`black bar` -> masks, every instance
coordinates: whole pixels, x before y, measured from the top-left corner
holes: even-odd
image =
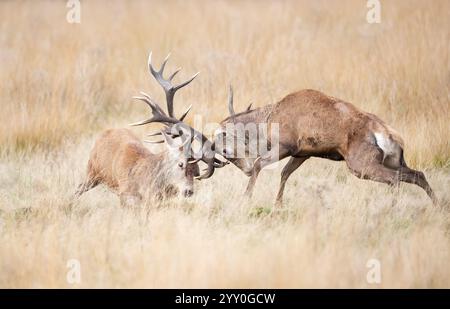
[[[292,307],[300,305],[314,306],[319,305],[325,305],[334,307],[338,305],[353,305],[359,307],[363,306],[372,308],[388,305],[415,305],[424,306],[437,305],[446,307],[450,304],[448,290],[378,290],[373,289],[361,290],[240,290],[232,289],[228,290],[206,289],[168,290],[85,290],[72,289],[74,290],[0,290],[0,301],[2,305],[43,305],[57,307],[77,307],[87,305],[168,305],[193,305],[204,308],[217,306],[236,305],[269,306],[280,305]]]

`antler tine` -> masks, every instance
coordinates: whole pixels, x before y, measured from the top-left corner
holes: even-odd
[[[172,81],[175,76],[181,69],[181,68],[182,67],[178,68],[172,73],[168,79],[170,81]]]
[[[199,162],[200,160],[201,162],[201,158],[199,158],[197,159],[189,160],[188,163],[191,164],[195,164]]]
[[[146,120],[145,120],[135,123],[129,124],[132,126],[137,126],[146,124],[154,122],[170,123],[174,124],[179,122],[179,120],[167,116],[155,102],[147,95],[148,96],[134,96],[133,98],[144,102],[151,108],[152,112],[152,117]]]
[[[180,130],[183,131],[183,135],[185,134],[190,137],[191,141],[196,140],[202,144],[201,154],[195,154],[192,162],[195,163],[201,160],[207,164],[206,172],[201,175],[195,178],[200,180],[206,179],[212,176],[216,168],[220,168],[223,167],[229,163],[228,161],[224,162],[215,157],[216,154],[215,149],[215,144],[200,132],[189,126],[184,123],[180,122],[178,125]]]
[[[190,105],[178,120],[173,114],[173,101],[176,91],[189,84],[197,77],[200,72],[198,72],[186,81],[174,86],[171,82],[181,69],[179,68],[172,73],[167,80],[163,76],[165,67],[168,61],[170,54],[164,59],[159,70],[155,70],[152,64],[152,52],[150,52],[148,59],[148,67],[151,74],[164,90],[166,96],[167,110],[167,115],[156,102],[152,100],[148,94],[141,92],[141,96],[133,97],[144,102],[151,108],[152,113],[152,117],[146,120],[131,125],[141,125],[154,122],[166,123],[167,127],[160,132],[148,135],[151,136],[163,135],[165,138],[170,132],[172,136],[187,136],[186,142],[191,142],[195,140],[199,141],[202,145],[201,155],[194,158],[190,163],[195,163],[200,160],[204,161],[207,165],[206,173],[201,175],[196,179],[205,179],[211,177],[216,168],[221,168],[230,162],[224,162],[216,158],[215,145],[210,141],[201,133],[183,122],[192,107]],[[234,115],[233,104],[233,92],[230,84],[229,106]],[[147,141],[151,143],[160,143],[163,141]],[[173,131],[176,130],[176,135]]]
[[[222,161],[216,158],[214,158],[214,161],[217,166],[215,167],[222,167],[230,163],[229,161]]]
[[[151,62],[152,62],[152,51],[150,51],[148,58],[148,67],[152,75],[155,71],[156,74],[156,70],[154,70],[154,69]]]
[[[148,64],[149,70],[151,74],[157,81],[163,89],[165,91],[167,107],[168,114],[170,117],[174,117],[173,104],[173,99],[176,91],[192,82],[199,73],[199,72],[194,75],[186,81],[177,85],[173,85],[171,82],[175,76],[182,68],[179,68],[166,79],[163,76],[164,70],[168,60],[170,56],[170,53],[164,60],[161,67],[158,71],[153,67],[152,62],[152,52],[150,52],[148,60]]]
[[[166,64],[170,56],[170,53],[167,55],[162,64],[159,70],[157,70],[153,67],[152,62],[152,52],[149,53],[148,62],[148,67],[151,74],[165,90],[170,84],[163,77],[163,72]]]
[[[163,135],[162,134],[161,132],[154,132],[156,133],[151,133],[146,135],[146,136],[151,137]]]
[[[224,162],[220,160],[215,157],[216,152],[215,151],[215,144],[206,139],[202,134],[201,136],[205,139],[204,144],[209,147],[206,154],[209,156],[202,156],[202,161],[204,161],[208,166],[205,173],[195,178],[200,180],[208,178],[212,176],[216,168],[220,168],[230,163],[228,161]],[[231,118],[234,120],[235,114],[233,104],[233,91],[231,83],[229,87],[228,106]]]
[[[216,151],[212,150],[213,152],[212,156],[204,157],[204,156],[200,159],[203,161],[207,164],[207,168],[203,170],[206,172],[205,173],[197,177],[196,178],[196,179],[201,180],[209,178],[213,175],[216,168],[221,168],[229,164],[228,160],[225,162],[221,161],[215,157],[215,152]],[[214,147],[214,144],[212,144],[211,147]]]
[[[196,73],[190,78],[190,79],[173,87],[174,89],[174,91],[176,91],[181,88],[187,85],[191,82],[197,77],[200,72],[200,71]]]
[[[144,140],[145,143],[154,144],[159,144],[164,143],[164,140],[152,141],[148,140]]]
[[[144,92],[140,91],[142,92],[140,92],[142,96],[146,98],[148,101],[152,102],[152,103],[156,109],[157,109],[159,113],[165,116],[167,116],[167,115],[161,107],[153,100],[152,99],[149,95]]]
[[[231,118],[233,118],[234,120],[235,114],[233,103],[233,90],[231,84],[229,86],[228,104],[228,108]]]
[[[179,119],[181,121],[185,120],[184,119],[187,115],[191,109],[192,107],[192,106],[191,104]]]
[[[146,136],[151,137],[164,135],[162,133],[162,131],[168,135],[172,135],[171,131],[170,133],[170,127],[172,127],[166,124],[163,128],[156,132],[147,134]]]
[[[164,59],[160,69],[159,72],[161,75],[162,78],[163,76],[164,69],[166,65],[166,64],[170,57],[171,53],[169,52],[165,59]]]
[[[152,62],[152,51],[150,51],[148,58],[148,66],[151,73],[153,75],[156,77],[155,75],[156,75],[162,71],[161,69],[159,70],[157,70],[153,67]],[[167,62],[169,55],[170,57],[170,52],[167,57],[165,59],[163,64],[165,65],[166,61]],[[162,68],[163,70],[163,67]]]

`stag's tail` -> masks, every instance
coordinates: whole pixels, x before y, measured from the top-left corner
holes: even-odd
[[[395,169],[406,165],[403,154],[403,148],[404,142],[400,135],[393,129],[387,125],[383,123],[379,130],[373,132],[376,144],[383,152],[383,164],[388,167]]]

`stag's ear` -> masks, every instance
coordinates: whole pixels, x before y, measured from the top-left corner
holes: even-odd
[[[163,131],[165,130],[161,130],[162,135],[164,139],[166,145],[169,149],[172,148],[176,147],[175,143],[173,138],[168,135],[168,134]]]
[[[189,147],[190,140],[188,139],[185,140],[181,145],[176,142],[175,139],[170,136],[162,130],[161,132],[166,144],[167,148],[172,151],[176,151],[178,150],[179,152],[186,153],[189,149],[190,145]]]

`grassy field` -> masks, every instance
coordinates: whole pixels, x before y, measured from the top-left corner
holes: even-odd
[[[366,2],[354,1],[82,1],[80,25],[66,23],[66,1],[1,1],[0,9],[0,287],[289,287],[450,287],[450,122],[450,38],[449,1],[382,1],[381,24],[368,24]],[[211,179],[196,183],[196,195],[190,200],[174,200],[137,209],[121,209],[117,196],[100,187],[73,201],[73,193],[84,175],[89,152],[97,135],[104,129],[124,126],[148,116],[144,104],[132,102],[131,97],[143,89],[164,103],[163,93],[146,71],[146,57],[151,49],[158,63],[171,50],[170,70],[182,65],[180,81],[200,70],[201,74],[191,85],[177,94],[175,108],[179,113],[189,105],[194,105],[188,122],[201,115],[204,123],[221,121],[226,115],[227,84],[231,82],[235,89],[235,109],[242,110],[251,101],[257,106],[273,103],[295,89],[313,88],[350,102],[381,117],[400,132],[406,142],[405,159],[412,167],[423,170],[441,202],[440,207],[434,207],[420,188],[405,184],[397,192],[381,184],[357,179],[348,172],[345,164],[315,159],[308,160],[288,181],[283,209],[272,211],[282,165],[260,174],[253,200],[241,197],[248,177],[232,166],[217,171]],[[67,261],[77,259],[81,267],[81,282],[72,284],[67,281]],[[377,259],[381,266],[381,283],[370,284],[366,279],[370,259]],[[158,127],[151,125],[134,130],[139,136]]]

